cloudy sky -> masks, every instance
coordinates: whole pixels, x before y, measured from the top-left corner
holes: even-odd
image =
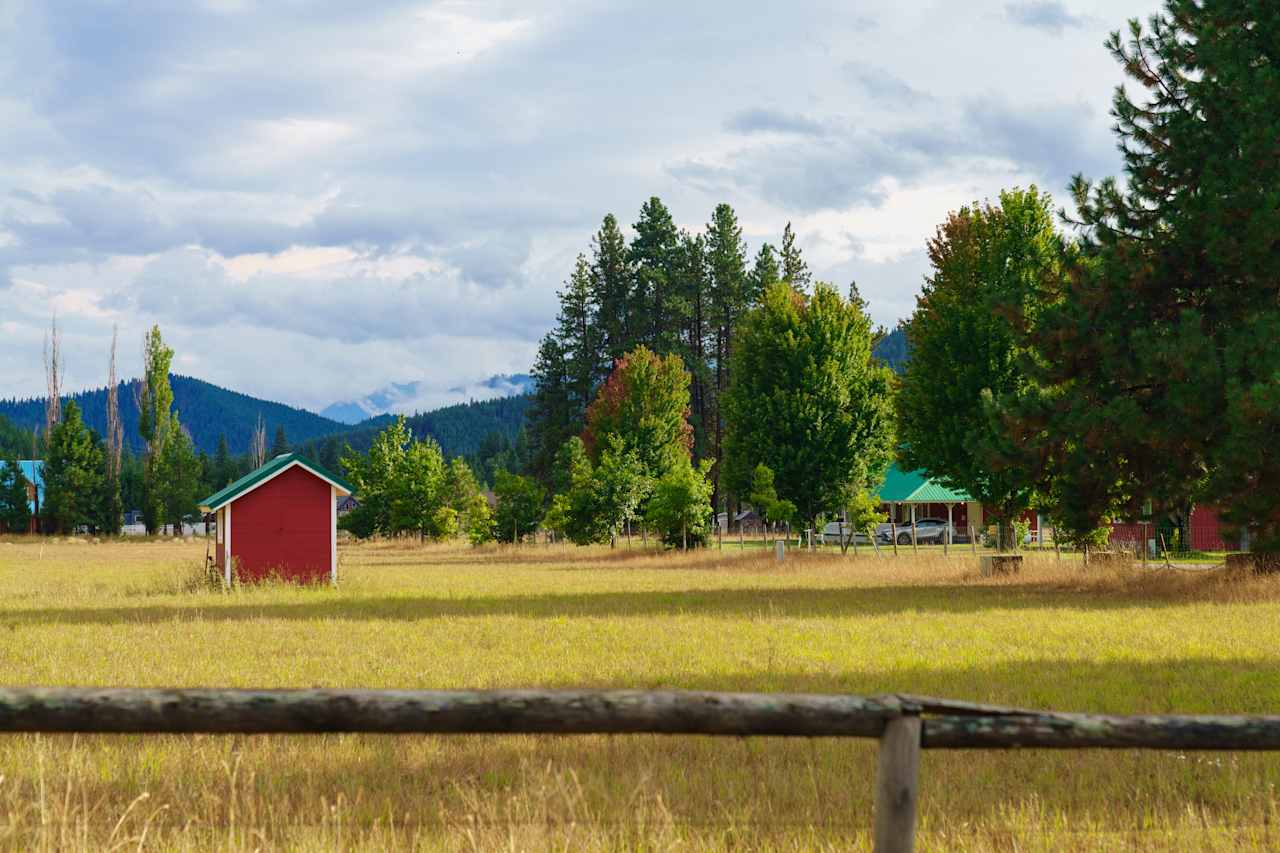
[[[139,372],[141,331],[156,322],[177,351],[175,371],[313,409],[404,380],[444,389],[497,373],[527,370],[537,341],[555,317],[557,290],[605,212],[631,223],[646,197],[661,195],[682,225],[698,229],[721,200],[737,208],[752,252],[792,220],[813,269],[842,286],[856,278],[881,323],[909,315],[925,267],[923,244],[947,211],[1008,186],[1035,183],[1061,197],[1070,174],[1109,175],[1119,168],[1106,111],[1120,72],[1101,45],[1108,31],[1155,10],[1158,0],[803,0],[751,3],[744,0],[352,3],[345,0],[125,0],[0,2],[0,397],[42,393],[41,341],[54,311],[63,327],[68,389],[104,384],[111,326],[120,324],[122,374]]]

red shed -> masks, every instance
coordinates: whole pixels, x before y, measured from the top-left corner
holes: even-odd
[[[336,501],[353,491],[345,481],[297,454],[283,454],[201,502],[200,507],[204,513],[216,513],[216,564],[229,586],[234,572],[242,582],[260,580],[272,576],[301,582],[336,581]]]

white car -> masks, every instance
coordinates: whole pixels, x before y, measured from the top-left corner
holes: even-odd
[[[865,530],[853,531],[848,522],[835,521],[826,524],[821,533],[821,540],[823,544],[833,544],[838,545],[845,541],[861,545],[870,544],[870,540]]]
[[[948,525],[944,519],[930,518],[916,520],[915,527],[915,541],[919,544],[941,544],[946,536]],[[912,543],[912,529],[910,521],[896,525],[897,543],[901,545],[908,545]],[[889,524],[882,524],[877,528],[876,535],[881,542],[892,543],[894,530],[893,526]],[[954,541],[955,535],[952,529],[950,541]]]

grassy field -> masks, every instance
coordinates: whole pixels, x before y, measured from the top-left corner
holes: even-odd
[[[1280,709],[1280,581],[1188,572],[1115,573],[1037,555],[1016,579],[979,579],[969,554],[886,557],[793,554],[782,567],[759,551],[667,555],[535,547],[516,551],[378,544],[342,548],[340,589],[258,588],[223,594],[191,584],[204,553],[203,542],[31,542],[0,539],[0,683],[47,685],[476,688],[519,686],[677,688],[874,693],[904,691],[1068,710],[1119,712],[1275,712]],[[7,849],[601,849],[847,849],[867,846],[875,754],[873,742],[641,737],[57,737],[0,735],[0,845]],[[1280,755],[1025,751],[926,753],[922,769],[921,849],[958,850],[1273,849],[1280,845]]]

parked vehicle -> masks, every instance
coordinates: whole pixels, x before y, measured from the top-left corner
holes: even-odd
[[[847,522],[834,521],[826,524],[821,533],[821,540],[823,544],[833,544],[838,545],[845,541],[862,545],[871,543],[866,531],[853,530]]]
[[[945,519],[932,518],[916,519],[915,528],[915,540],[917,544],[942,544],[947,533],[948,525]],[[910,522],[897,525],[897,544],[902,545],[910,545],[912,541],[912,530]],[[883,524],[877,528],[877,538],[886,543],[891,543],[893,539],[893,525]],[[951,530],[952,541],[954,541],[954,530]]]

